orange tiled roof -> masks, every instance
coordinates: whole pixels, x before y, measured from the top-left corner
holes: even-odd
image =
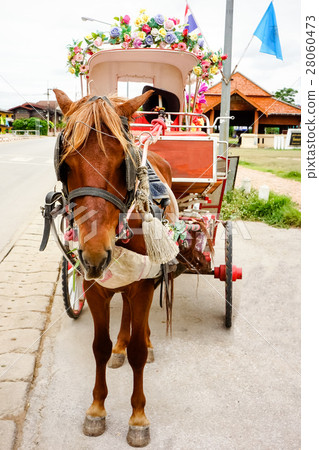
[[[299,107],[296,107],[275,98],[269,93],[250,80],[239,72],[237,72],[232,76],[231,85],[231,95],[237,93],[248,102],[252,104],[256,109],[267,115],[276,114],[296,114],[300,115],[301,111]],[[207,104],[203,110],[207,111],[211,110],[221,102],[221,92],[222,82],[219,82],[205,93]]]

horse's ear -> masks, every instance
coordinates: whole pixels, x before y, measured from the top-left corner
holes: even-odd
[[[53,89],[54,92],[56,96],[57,101],[60,107],[63,114],[66,115],[73,103],[67,95],[62,91],[58,89]]]
[[[133,114],[134,112],[138,110],[138,108],[146,102],[149,97],[153,94],[154,90],[150,90],[139,96],[133,98],[121,104],[116,106],[117,113],[121,116],[126,116],[124,117],[130,118]]]

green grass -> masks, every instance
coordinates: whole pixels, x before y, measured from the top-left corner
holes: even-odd
[[[249,221],[261,221],[269,225],[280,228],[301,227],[301,214],[296,204],[288,197],[284,195],[279,195],[271,191],[269,197],[268,201],[262,200],[258,198],[258,190],[252,189],[250,194],[246,194],[242,189],[235,189],[226,193],[223,200],[221,211],[221,217],[225,220],[230,219],[234,220],[239,219]]]
[[[300,149],[286,150],[262,149],[245,149],[232,147],[230,150],[230,155],[240,156],[239,164],[246,167],[256,170],[272,173],[277,176],[284,178],[288,178],[297,181],[301,181],[301,153]]]

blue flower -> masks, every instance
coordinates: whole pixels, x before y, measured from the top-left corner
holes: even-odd
[[[110,34],[111,38],[118,38],[120,36],[121,32],[121,28],[119,27],[115,27],[111,29]]]
[[[172,32],[168,32],[165,37],[164,39],[167,44],[173,44],[177,39],[176,35]]]
[[[159,14],[155,16],[154,19],[158,25],[162,26],[164,23],[165,19],[163,15]]]
[[[205,42],[203,38],[199,38],[197,43],[199,43],[197,44],[201,47],[204,47],[204,44]]]
[[[145,38],[145,44],[149,46],[152,46],[154,42],[153,39],[153,38],[149,33]]]

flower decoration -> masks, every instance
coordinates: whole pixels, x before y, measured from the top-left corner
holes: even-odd
[[[141,9],[139,15],[134,22],[136,28],[132,30],[130,15],[126,15],[114,18],[115,22],[108,34],[100,32],[92,33],[86,36],[83,41],[74,41],[72,45],[68,46],[69,51],[67,64],[69,72],[78,76],[88,74],[88,61],[91,55],[102,49],[104,44],[113,45],[120,45],[123,49],[136,48],[148,48],[153,47],[169,49],[180,51],[188,51],[194,53],[198,59],[198,64],[194,67],[193,72],[199,78],[206,82],[222,69],[223,62],[227,57],[227,55],[223,55],[221,51],[216,52],[206,51],[204,48],[205,42],[202,36],[192,32],[188,32],[187,24],[181,24],[179,19],[172,17],[168,18],[161,14],[151,17],[147,14],[145,9]]]

